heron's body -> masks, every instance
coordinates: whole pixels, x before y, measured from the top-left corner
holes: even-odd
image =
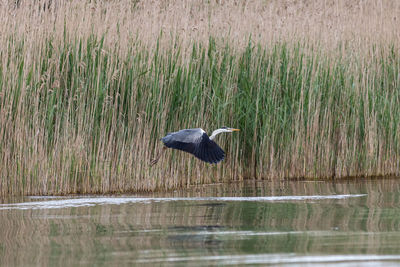
[[[181,130],[177,132],[170,133],[161,139],[166,147],[181,150],[192,154],[199,159],[209,163],[217,163],[224,159],[225,155],[224,151],[212,140],[210,140],[209,136],[200,128],[196,128],[194,129],[187,129]]]
[[[202,128],[185,129],[175,132],[169,133],[161,139],[164,144],[167,148],[171,148],[176,149],[187,152],[192,154],[199,159],[208,163],[213,163],[215,164],[223,160],[225,156],[225,153],[213,140],[217,134],[224,132],[240,131],[236,129],[226,127],[222,127],[222,128],[215,130],[210,137],[207,134]],[[158,161],[158,158],[152,161],[152,165]]]

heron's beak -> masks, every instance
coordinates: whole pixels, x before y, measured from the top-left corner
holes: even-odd
[[[240,129],[231,128],[231,131],[240,131]]]

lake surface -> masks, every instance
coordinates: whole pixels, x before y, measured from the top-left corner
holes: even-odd
[[[152,265],[182,266],[237,265],[294,265],[391,266],[400,266],[400,179],[361,180],[333,182],[317,181],[251,182],[200,186],[181,191],[160,194],[103,196],[47,197],[30,197],[2,200],[0,206],[0,266],[47,266],[60,265],[64,266],[79,265],[113,266]]]

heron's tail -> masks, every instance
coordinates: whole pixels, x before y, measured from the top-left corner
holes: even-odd
[[[164,149],[167,149],[167,147],[163,147],[163,148],[159,154],[152,160],[151,159],[150,166],[154,166],[159,160],[162,155],[162,152],[166,150]]]

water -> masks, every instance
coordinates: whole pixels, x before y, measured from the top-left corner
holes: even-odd
[[[88,265],[92,266],[129,265],[205,266],[214,265],[311,265],[374,266],[378,265],[393,266],[400,265],[400,179],[385,180],[371,180],[336,182],[254,182],[201,186],[182,191],[161,194],[141,195],[55,197],[29,197],[3,200],[0,205],[0,266],[17,266]]]

